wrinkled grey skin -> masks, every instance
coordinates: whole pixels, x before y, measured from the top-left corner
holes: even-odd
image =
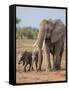
[[[33,53],[28,51],[24,51],[18,63],[19,64],[23,63],[24,69],[25,73],[26,72],[26,68],[28,64],[29,66],[28,72],[29,71],[34,70],[33,65],[35,62],[36,71],[37,69],[38,57],[38,51],[36,51]]]
[[[23,63],[25,73],[26,72],[26,68],[28,64],[29,66],[28,72],[29,71],[30,71],[31,66],[32,62],[32,52],[24,51],[18,63],[19,64]],[[32,67],[32,69],[33,69],[33,68]]]
[[[46,49],[48,61],[48,65],[50,66],[48,66],[51,70],[50,56],[50,52],[53,56],[53,69],[59,70],[60,68],[61,70],[61,60],[64,48],[64,39],[66,34],[66,30],[64,24],[59,20],[55,21],[53,24],[51,20],[51,23],[50,20],[48,25],[49,25],[47,28],[45,35],[45,39]]]
[[[50,52],[53,56],[53,68],[57,70],[59,70],[61,67],[61,60],[64,48],[64,41],[66,34],[66,29],[63,23],[64,22],[59,21],[61,20],[55,20],[57,21],[52,22],[54,21],[48,21],[47,26],[45,29],[44,39],[42,40],[45,40],[46,50],[48,62],[48,68],[51,69],[50,55]],[[42,52],[40,47],[38,47],[39,49],[39,65],[38,69],[41,70],[41,61],[42,63],[41,56],[41,52]],[[42,42],[43,44],[43,41]]]

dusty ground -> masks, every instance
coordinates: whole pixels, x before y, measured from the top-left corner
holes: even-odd
[[[38,72],[34,71],[28,72],[24,72],[23,69],[23,65],[21,64],[22,65],[18,65],[18,60],[19,62],[20,54],[23,52],[21,51],[27,50],[32,51],[33,49],[33,47],[32,46],[35,41],[33,40],[17,40],[16,43],[16,83],[25,83],[38,82],[42,82],[57,81],[65,81],[66,79],[66,69],[65,71],[66,63],[66,51],[65,49],[63,55],[62,59],[62,63],[61,64],[62,70],[58,71],[54,71],[46,72],[46,60],[44,59],[43,58],[42,71]],[[52,59],[51,60],[52,62]]]

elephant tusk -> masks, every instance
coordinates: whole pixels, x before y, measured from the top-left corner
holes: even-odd
[[[38,44],[38,40],[36,40],[36,41],[33,45],[33,47],[36,47]]]

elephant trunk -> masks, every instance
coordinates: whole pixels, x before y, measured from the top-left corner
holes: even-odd
[[[34,46],[38,46],[38,48],[42,48],[43,42],[45,37],[45,33],[47,26],[47,20],[42,20],[39,25],[39,31],[36,43],[35,42]]]

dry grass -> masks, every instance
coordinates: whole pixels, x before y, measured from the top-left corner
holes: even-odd
[[[23,72],[23,65],[21,64],[22,65],[18,65],[19,58],[21,53],[25,50],[27,50],[32,51],[33,49],[33,47],[32,46],[35,41],[36,40],[17,40],[16,43],[16,83],[25,83],[38,82],[42,82],[57,81],[65,81],[66,79],[66,67],[65,69],[66,65],[66,51],[65,49],[63,55],[62,59],[62,63],[61,64],[62,70],[58,71],[54,71],[46,72],[46,63],[47,65],[46,59],[43,59],[42,70],[43,71],[38,72],[34,71],[28,72]],[[52,57],[51,60],[52,62]]]

